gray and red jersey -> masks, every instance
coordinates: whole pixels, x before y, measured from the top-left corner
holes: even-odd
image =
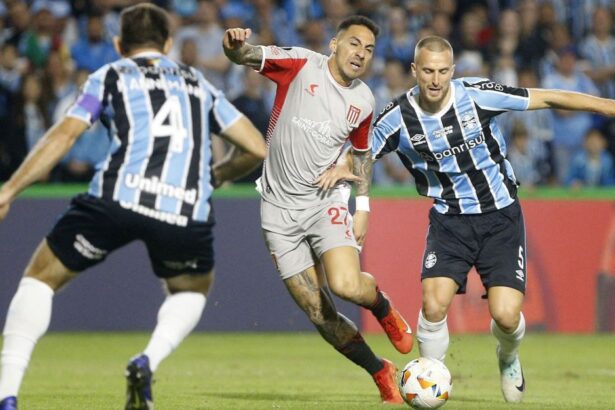
[[[337,199],[340,194],[336,188],[323,194],[313,185],[316,178],[336,162],[347,140],[357,150],[364,151],[370,149],[369,133],[375,102],[371,91],[361,80],[355,79],[347,88],[334,81],[327,64],[329,57],[303,48],[284,48],[269,46],[263,47],[263,60],[259,72],[277,84],[277,91],[267,133],[268,151],[260,184],[263,199],[278,206],[291,209],[306,209],[321,203],[323,199]]]

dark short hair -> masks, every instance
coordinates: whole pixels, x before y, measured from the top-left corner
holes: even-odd
[[[128,53],[136,48],[153,47],[161,51],[163,50],[164,46],[170,35],[170,24],[169,17],[166,11],[155,5],[148,3],[142,3],[130,7],[123,10],[120,16],[120,45],[122,53]]]
[[[379,26],[375,22],[369,18],[365,16],[358,15],[354,15],[344,19],[338,26],[336,32],[339,36],[339,33],[354,25],[358,25],[363,26],[369,29],[374,35],[374,37],[378,37],[380,30]]]

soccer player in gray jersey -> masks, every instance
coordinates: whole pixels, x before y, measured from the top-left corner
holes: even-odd
[[[369,157],[369,131],[375,99],[367,86],[357,78],[364,74],[372,60],[378,28],[370,19],[355,15],[343,21],[330,43],[331,55],[325,56],[306,49],[254,46],[245,42],[251,34],[251,29],[235,28],[227,30],[223,42],[225,53],[231,61],[252,67],[277,84],[277,92],[267,134],[268,151],[260,184],[262,226],[267,246],[290,294],[316,327],[326,341],[350,360],[362,367],[372,376],[379,389],[383,402],[401,403],[402,399],[395,384],[395,366],[389,361],[375,356],[352,322],[336,311],[330,293],[369,309],[380,322],[394,346],[403,354],[411,351],[413,340],[410,327],[377,287],[374,277],[361,271],[357,242],[362,245],[365,232],[354,230],[343,187],[328,183],[328,179],[320,176],[339,159],[345,143],[349,139],[356,164],[371,164]],[[366,192],[369,180],[362,178],[366,171],[360,167],[353,179],[358,184],[357,195]],[[355,219],[366,219],[369,210],[368,204],[359,197]],[[314,269],[322,262],[322,271]]]
[[[517,351],[525,332],[525,322],[521,310],[527,281],[525,231],[523,217],[517,196],[517,183],[512,168],[506,159],[506,143],[493,117],[508,110],[534,110],[547,108],[594,112],[611,116],[615,115],[615,101],[567,91],[508,87],[483,78],[461,78],[452,80],[454,69],[452,48],[446,39],[432,36],[420,40],[416,46],[412,72],[418,81],[416,86],[387,105],[374,124],[372,150],[374,160],[390,152],[396,152],[415,179],[418,193],[435,199],[429,215],[430,221],[421,277],[423,300],[418,320],[417,337],[421,356],[444,360],[449,344],[447,312],[455,294],[465,292],[467,274],[472,266],[476,267],[487,293],[488,307],[492,317],[491,330],[496,339],[502,393],[507,402],[521,402],[525,388],[525,381]],[[347,168],[348,178],[353,176]]]
[[[116,49],[123,58],[105,66],[91,75],[73,106],[62,120],[48,131],[13,175],[0,189],[0,221],[4,218],[18,193],[47,173],[70,149],[80,135],[99,117],[108,128],[113,147],[91,183],[89,193],[77,196],[33,255],[10,305],[4,328],[0,383],[0,410],[17,409],[17,394],[36,342],[46,331],[50,321],[53,294],[82,271],[103,261],[108,254],[134,240],[142,240],[147,247],[154,272],[165,284],[169,293],[159,310],[157,325],[145,350],[130,361],[126,369],[127,385],[126,409],[153,409],[152,375],[162,360],[168,356],[195,327],[200,319],[214,274],[212,192],[214,186],[244,174],[256,167],[265,156],[266,147],[260,134],[248,119],[241,114],[195,69],[175,62],[163,55],[171,48],[169,17],[163,9],[149,4],[141,4],[125,9],[121,15],[121,35],[115,40]],[[239,149],[234,154],[211,166],[211,132],[217,132]]]

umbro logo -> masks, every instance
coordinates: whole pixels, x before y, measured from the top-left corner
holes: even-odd
[[[314,83],[312,84],[311,84],[304,90],[307,91],[311,96],[315,96],[315,91],[318,86],[319,88],[319,85]]]
[[[421,134],[416,134],[411,137],[410,136],[410,140],[414,146],[426,143],[426,139],[425,135]]]

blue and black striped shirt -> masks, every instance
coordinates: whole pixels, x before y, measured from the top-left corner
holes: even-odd
[[[189,220],[208,221],[211,209],[210,198],[213,190],[212,169],[211,132],[218,133],[231,125],[242,116],[226,99],[222,93],[214,87],[196,69],[178,63],[158,53],[144,53],[108,64],[91,75],[85,84],[79,97],[67,114],[90,124],[100,118],[108,129],[112,143],[106,160],[101,164],[89,186],[89,194],[118,202],[124,207],[169,223],[185,226]]]
[[[418,105],[419,88],[415,87],[388,104],[374,123],[372,149],[374,160],[394,150],[415,179],[418,192],[422,195],[434,198],[436,211],[445,214],[480,214],[503,208],[511,204],[516,198],[517,183],[512,167],[506,159],[506,148],[505,141],[494,117],[508,110],[527,110],[529,103],[528,89],[509,87],[481,78],[460,78],[451,81],[451,100],[438,114],[425,113]]]

